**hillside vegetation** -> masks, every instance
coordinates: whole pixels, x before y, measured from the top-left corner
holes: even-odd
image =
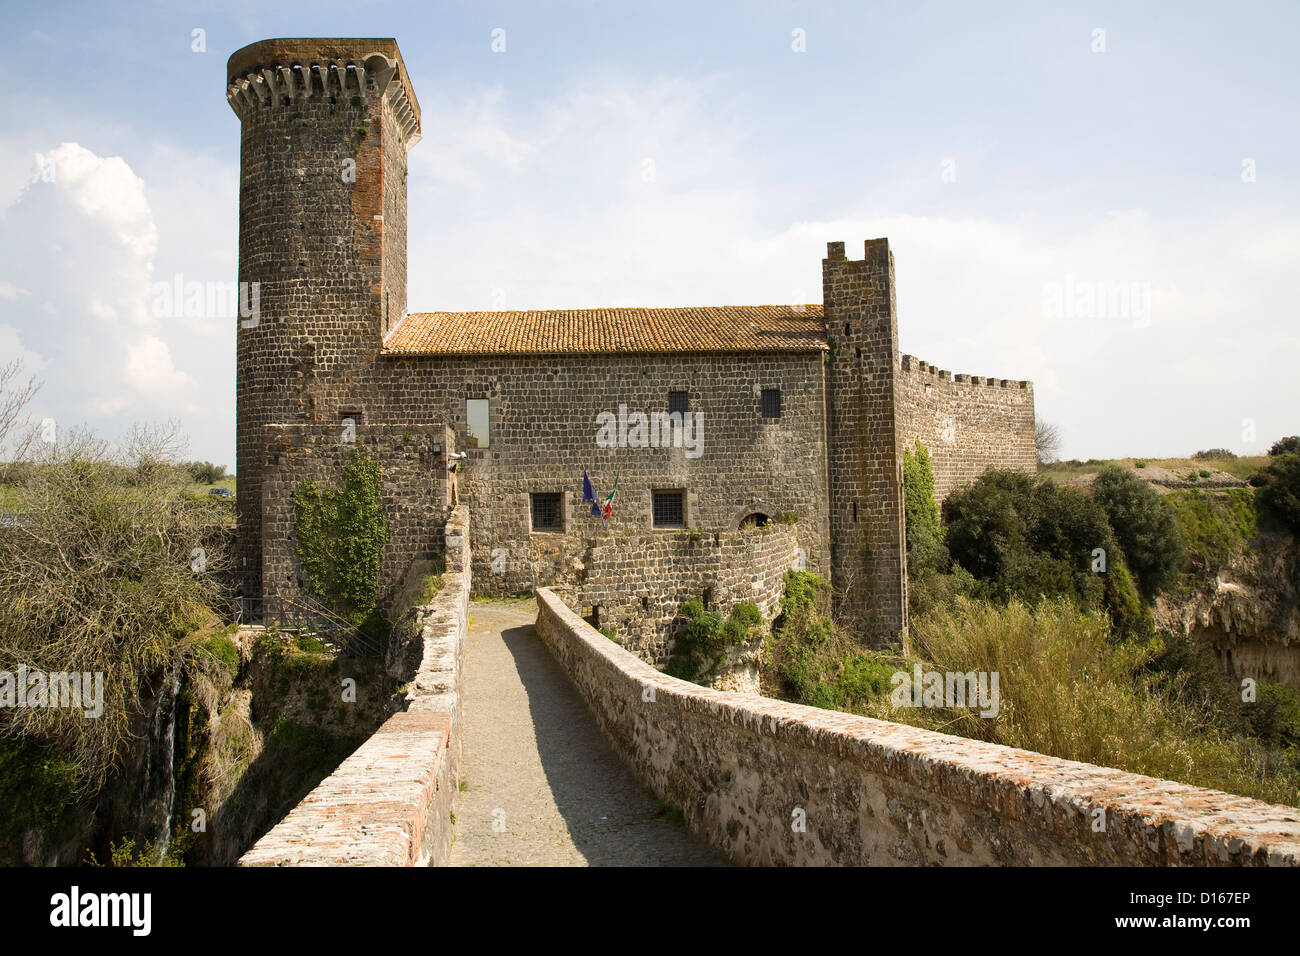
[[[793,572],[764,656],[764,693],[812,705],[837,709],[1292,805],[1300,805],[1300,692],[1264,681],[1248,688],[1223,674],[1214,658],[1183,633],[1157,627],[1151,609],[1162,596],[1192,587],[1203,573],[1256,546],[1261,527],[1286,536],[1300,532],[1300,454],[1284,453],[1254,460],[1201,458],[1165,461],[1169,471],[1219,461],[1227,467],[1205,470],[1233,478],[1233,487],[1211,489],[1152,486],[1134,461],[1048,468],[1038,477],[996,470],[948,496],[941,511],[909,498],[906,510],[911,622],[905,650],[870,651],[832,617],[830,585],[808,572]],[[895,676],[919,664],[926,671],[997,674],[1000,699],[994,715],[977,706],[905,706],[894,696]],[[905,493],[932,487],[926,450],[919,447],[905,458]]]

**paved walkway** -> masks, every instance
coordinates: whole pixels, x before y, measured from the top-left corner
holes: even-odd
[[[463,790],[457,795],[451,865],[570,866],[597,865],[649,866],[724,865],[720,857],[661,814],[657,803],[637,783],[602,738],[582,700],[535,633],[536,603],[530,600],[471,604],[465,667]]]

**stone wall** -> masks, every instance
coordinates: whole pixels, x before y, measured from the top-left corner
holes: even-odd
[[[344,442],[340,427],[334,424],[267,426],[267,460],[262,477],[262,521],[263,599],[273,612],[281,602],[299,600],[307,591],[307,580],[296,553],[294,493],[309,479],[322,487],[341,487],[348,456],[359,449],[379,461],[381,468],[381,499],[389,527],[389,538],[384,551],[379,604],[384,608],[414,562],[433,558],[439,551],[443,524],[452,503],[451,477],[448,471],[449,430],[441,424],[393,425],[362,422],[356,429],[355,440]]]
[[[754,865],[1300,865],[1300,815],[1296,810],[1217,792],[906,726],[753,696],[711,690],[668,677],[598,634],[549,590],[538,591],[538,632],[584,698],[606,738],[638,777],[661,799],[681,808],[689,829],[738,864]]]
[[[974,482],[990,467],[1013,469],[1033,474],[1037,469],[1033,383],[963,374],[954,375],[909,355],[902,355],[899,364],[898,393],[900,452],[913,449],[918,438],[929,452],[935,477],[936,499],[941,503],[952,490]]]
[[[556,589],[570,606],[585,616],[597,607],[599,626],[615,625],[618,643],[656,666],[662,666],[671,649],[672,626],[682,604],[690,600],[708,598],[708,606],[725,617],[734,605],[753,600],[769,622],[777,612],[786,571],[804,564],[794,525],[775,524],[762,528],[700,534],[685,532],[608,532],[591,537],[585,549],[574,560],[578,567],[560,565],[572,557],[561,547],[539,559],[557,562],[544,576],[574,582]]]
[[[476,594],[499,595],[519,594],[539,586],[578,584],[577,568],[593,543],[624,532],[651,534],[653,490],[685,490],[687,525],[713,533],[737,530],[746,516],[796,514],[795,532],[811,569],[829,573],[823,356],[821,351],[779,353],[559,355],[379,357],[362,411],[364,421],[446,421],[455,431],[455,448],[469,456],[458,463],[458,488],[475,515],[473,550]],[[691,413],[701,415],[698,456],[683,447],[600,447],[597,443],[597,414],[628,411],[666,412],[669,391],[687,391]],[[531,525],[530,493],[557,492],[563,496],[563,531],[534,532]],[[465,401],[480,398],[489,401],[490,448],[468,448]],[[618,484],[611,521],[606,526],[581,502],[584,467],[602,500]],[[761,415],[760,394],[765,387],[782,391],[782,417],[768,420]]]
[[[423,647],[405,694],[405,709],[389,718],[372,736],[239,860],[239,866],[401,866],[445,864],[450,850],[452,801],[457,790],[462,753],[462,663],[467,632],[470,583],[467,509],[461,505],[446,522],[447,565],[443,588],[430,605],[416,609]]]

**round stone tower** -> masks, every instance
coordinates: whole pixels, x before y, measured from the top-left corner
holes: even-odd
[[[406,315],[406,153],[420,138],[420,110],[395,39],[271,39],[244,47],[229,58],[227,98],[242,123],[239,244],[240,315],[237,336],[237,478],[238,552],[247,611],[256,614],[262,591],[262,481],[274,425],[339,423],[364,416],[369,372],[385,337]]]

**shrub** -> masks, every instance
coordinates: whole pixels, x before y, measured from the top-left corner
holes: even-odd
[[[1275,441],[1266,453],[1270,456],[1278,456],[1288,454],[1300,453],[1300,436],[1288,436]]]
[[[1172,700],[1167,687],[1146,672],[1163,649],[1161,643],[1114,643],[1104,614],[1081,613],[1069,600],[1049,600],[1031,608],[1015,600],[1004,607],[960,598],[955,606],[913,623],[912,635],[914,650],[938,671],[998,673],[999,677],[999,712],[995,719],[980,718],[974,710],[914,709],[876,712],[876,716],[1061,757],[1293,805],[1300,799],[1300,777],[1292,766],[1271,774],[1266,755],[1250,739],[1234,738],[1205,720],[1206,712],[1189,697]]]
[[[1276,456],[1259,473],[1260,482],[1256,495],[1256,501],[1261,512],[1295,534],[1300,534],[1300,453],[1285,453]]]
[[[1136,460],[1134,464],[1136,469],[1143,469],[1147,467],[1147,461],[1143,460]]]
[[[789,571],[786,575],[781,610],[766,643],[763,661],[763,681],[768,690],[786,699],[822,708],[862,712],[890,688],[890,678],[901,664],[888,654],[866,651],[832,620],[830,606],[831,591],[828,583],[814,573]]]
[[[745,602],[735,605],[725,620],[718,613],[707,610],[699,599],[693,599],[682,605],[679,614],[683,622],[674,640],[671,654],[663,669],[665,673],[687,680],[696,680],[712,673],[721,662],[728,648],[740,645],[749,640],[763,621],[762,613],[754,602]]]
[[[1213,448],[1195,452],[1191,457],[1194,459],[1234,459],[1238,456],[1231,451],[1225,448]]]
[[[226,477],[226,467],[222,465],[215,465],[211,462],[189,462],[184,468],[195,483],[214,484]]]
[[[1103,598],[1103,582],[1091,571],[1092,553],[1097,547],[1112,553],[1115,542],[1103,510],[1091,499],[1080,491],[1017,472],[990,470],[972,485],[949,495],[942,508],[949,551],[954,561],[983,583],[985,595],[1001,600],[1014,596],[1031,603],[1042,596],[1071,595],[1092,606]]]
[[[1091,495],[1102,507],[1142,595],[1149,601],[1161,590],[1170,584],[1185,561],[1185,548],[1173,511],[1148,484],[1126,470],[1109,465],[1100,471],[1091,486]]]
[[[917,439],[914,452],[905,450],[903,468],[906,543],[909,574],[914,575],[925,569],[943,570],[948,562],[943,543],[943,534],[938,507],[935,500],[935,483],[928,450]]]

